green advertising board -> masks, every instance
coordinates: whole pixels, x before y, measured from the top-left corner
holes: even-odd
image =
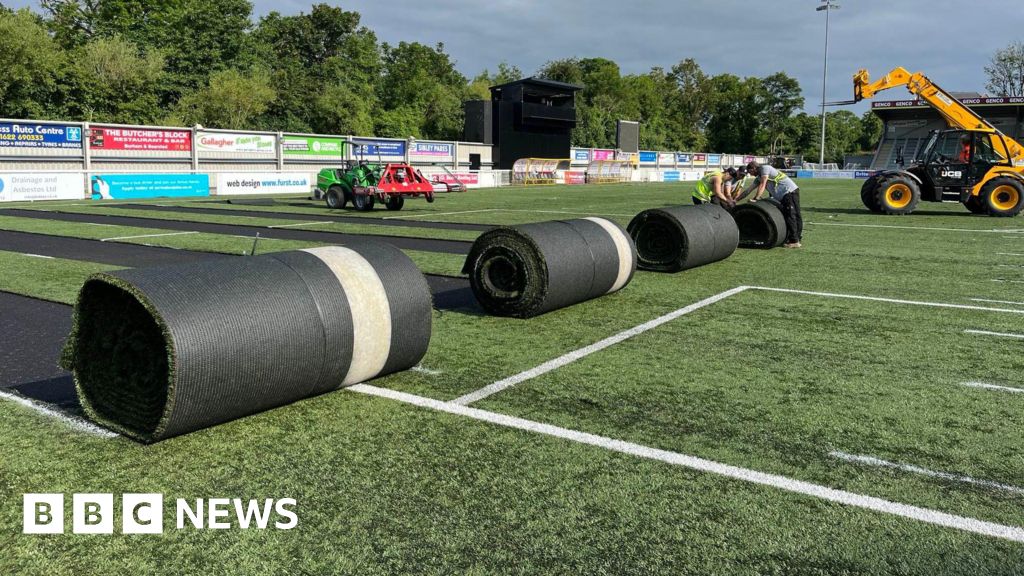
[[[340,138],[301,136],[285,136],[282,143],[283,153],[287,155],[326,156],[341,158],[344,151],[344,140]]]

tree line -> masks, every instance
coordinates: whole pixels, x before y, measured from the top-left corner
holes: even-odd
[[[504,62],[469,79],[459,72],[443,44],[429,46],[414,42],[382,43],[371,29],[361,25],[359,13],[324,4],[314,4],[307,13],[286,16],[274,11],[254,21],[249,0],[40,0],[40,11],[0,9],[0,115],[7,117],[212,127],[453,140],[461,138],[464,100],[489,98],[488,86],[522,78],[522,70]],[[643,74],[622,74],[616,62],[601,58],[572,58],[549,61],[535,75],[584,85],[577,102],[578,125],[572,137],[575,146],[613,147],[617,118],[641,121],[641,148],[660,150],[705,150],[729,153],[783,153],[816,156],[820,140],[820,116],[803,113],[804,99],[798,81],[782,72],[746,79],[730,74],[708,75],[694,59],[684,59],[670,69],[654,68]],[[869,112],[860,117],[844,110],[828,113],[827,157],[840,162],[844,154],[873,148],[881,132],[880,122]]]

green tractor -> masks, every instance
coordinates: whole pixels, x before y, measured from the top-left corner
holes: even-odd
[[[385,204],[387,210],[400,210],[404,205],[405,197],[425,196],[427,202],[434,202],[433,185],[417,170],[406,164],[383,164],[362,161],[340,168],[325,168],[318,173],[317,182],[318,196],[322,194],[328,207],[334,209],[343,208],[350,202],[357,211],[371,211],[378,200]]]

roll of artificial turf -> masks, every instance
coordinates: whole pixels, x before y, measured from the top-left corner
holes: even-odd
[[[207,427],[414,366],[426,354],[431,332],[431,296],[424,276],[406,255],[388,244],[376,243],[350,248],[334,246],[240,258],[214,259],[191,264],[93,274],[83,285],[75,307],[72,331],[65,346],[62,363],[73,372],[79,400],[87,414],[98,423],[144,442],[152,442]]]
[[[727,211],[716,204],[704,204],[696,206],[676,206],[646,210],[638,214],[628,225],[628,230],[636,245],[638,256],[638,266],[642,269],[656,271],[675,272],[722,260],[728,257],[736,250],[739,240],[739,232],[734,219]]]
[[[528,318],[620,290],[631,280],[636,267],[636,250],[627,233],[617,224],[602,218],[585,218],[561,221],[552,221],[497,228],[484,233],[474,242],[462,271],[468,274],[474,295],[485,310],[495,315]]]
[[[738,204],[731,212],[739,231],[739,247],[756,248],[770,249],[781,245],[785,240],[787,232],[787,227],[778,203],[770,198],[753,203]]]

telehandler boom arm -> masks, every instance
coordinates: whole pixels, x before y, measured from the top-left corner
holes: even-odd
[[[911,93],[925,101],[940,113],[951,127],[966,130],[1000,135],[1006,144],[1011,161],[1016,164],[1024,160],[1024,147],[1001,132],[984,119],[920,73],[911,73],[903,67],[896,67],[878,81],[871,82],[867,70],[861,69],[853,76],[855,102],[872,97],[878,92],[898,86],[904,86]]]

